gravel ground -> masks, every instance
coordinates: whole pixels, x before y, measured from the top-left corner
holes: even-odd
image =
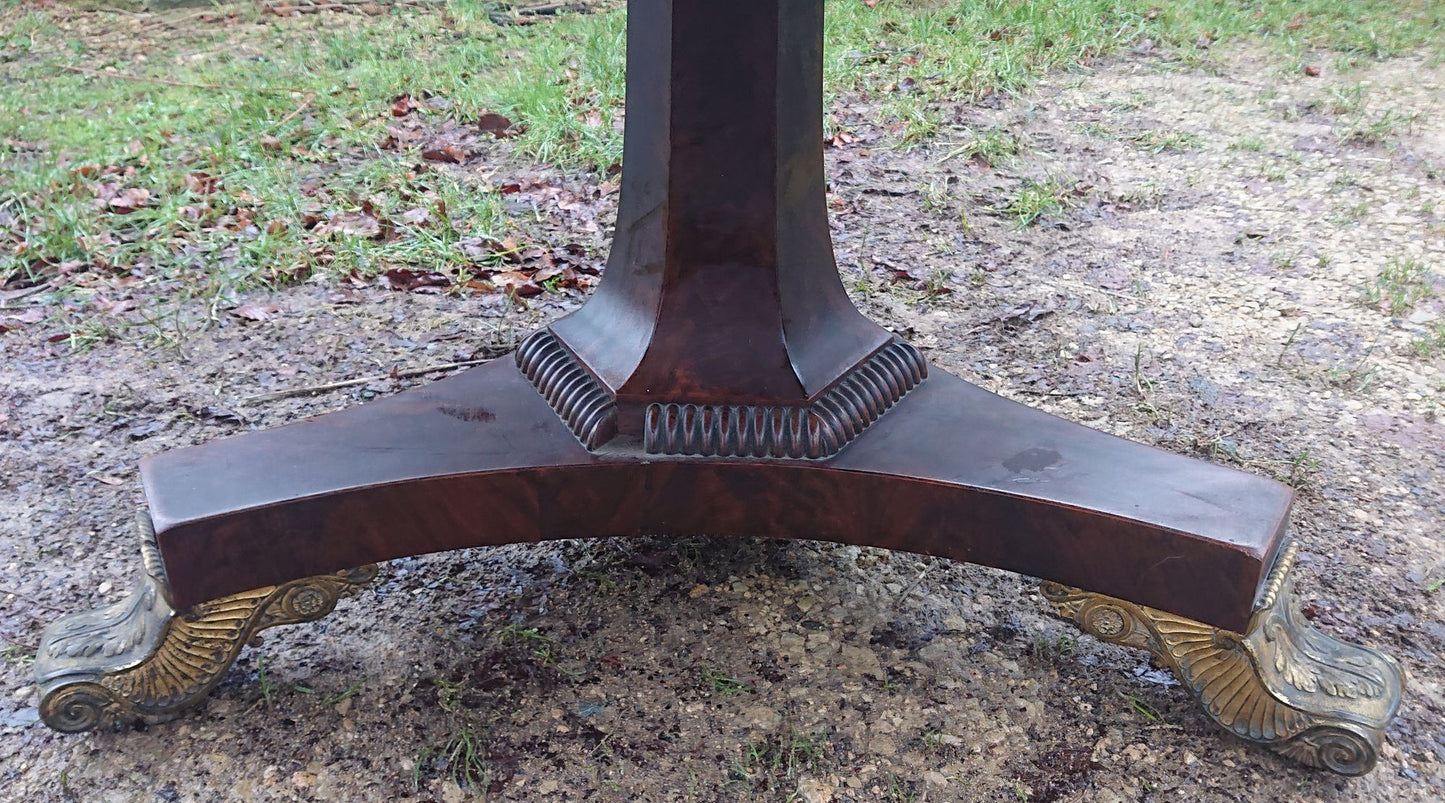
[[[1441,655],[1445,425],[1439,419],[1445,358],[1416,346],[1438,324],[1445,292],[1445,68],[1410,58],[1350,67],[1325,60],[1321,76],[1280,72],[1250,52],[1230,52],[1189,70],[1144,53],[1088,72],[1061,74],[1026,96],[942,109],[943,134],[924,150],[893,150],[864,103],[837,112],[860,141],[828,151],[835,235],[845,280],[861,307],[926,350],[935,365],[999,393],[1125,437],[1287,480],[1301,490],[1293,522],[1303,545],[1299,586],[1318,627],[1400,656],[1410,675],[1403,709],[1374,774],[1350,781],[1307,770],[1215,731],[1188,696],[1139,654],[1097,643],[1049,615],[1030,578],[907,555],[809,542],[605,540],[469,551],[392,562],[375,585],[319,623],[269,632],[198,710],[173,723],[122,733],[60,736],[37,724],[28,653],[55,615],[117,600],[139,567],[129,520],[142,499],[134,469],[139,456],[347,406],[421,382],[382,380],[323,395],[246,404],[246,396],[485,355],[578,302],[544,295],[523,311],[483,299],[311,285],[247,300],[277,308],[263,323],[225,315],[210,325],[70,350],[43,321],[0,335],[7,365],[0,378],[0,636],[0,797],[16,800],[932,800],[1426,800],[1445,792]],[[543,196],[533,238],[603,250],[607,227],[554,202]],[[1421,297],[1394,312],[1366,298],[1383,269],[1422,265]],[[1017,134],[1025,155],[993,167],[950,153],[991,126]],[[1026,186],[1056,187],[1061,209],[1026,227],[999,213]],[[589,177],[541,173],[556,189],[595,198]]]

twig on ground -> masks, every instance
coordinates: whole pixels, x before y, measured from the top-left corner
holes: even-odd
[[[284,125],[294,119],[306,110],[317,99],[317,95],[314,91],[310,91],[299,106],[288,114],[276,122],[266,128],[262,133],[268,134]]]
[[[48,290],[53,289],[53,285],[50,281],[35,286],[16,290],[4,291],[0,291],[0,309],[6,309],[8,302],[18,300],[33,294]]]
[[[912,581],[899,593],[895,597],[893,601],[893,607],[896,609],[916,590],[934,565],[930,562],[923,565],[921,569]]]
[[[547,15],[569,12],[585,13],[589,10],[587,2],[577,2],[548,2],[512,8],[515,14],[532,16]]]
[[[152,29],[165,27],[174,28],[179,27],[183,24],[192,21],[208,22],[205,17],[225,18],[226,14],[219,12],[214,8],[208,8],[180,16],[168,16],[152,20],[136,27],[134,32],[138,33]]]
[[[1089,391],[1044,391],[1016,388],[1011,388],[1011,391],[1017,393],[1024,395],[1028,395],[1050,397],[1075,397],[1087,395]]]
[[[59,65],[65,70],[96,77],[111,78],[141,82],[147,82],[176,87],[224,91],[275,92],[298,94],[315,94],[313,90],[302,89],[291,87],[273,87],[269,86],[255,87],[230,87],[218,84],[187,82],[151,76],[145,76],[115,71],[96,70],[75,65]]]
[[[501,9],[491,14],[490,18],[494,24],[502,25],[515,24],[525,24],[524,18],[531,17],[556,15],[566,13],[587,13],[591,11],[587,2],[574,2],[548,2],[524,6],[515,6]]]
[[[411,378],[428,374],[475,366],[490,362],[492,358],[465,361],[365,377],[318,385],[295,388],[243,398],[242,403],[264,403],[302,395],[312,395],[374,382],[396,379]]]
[[[38,608],[41,608],[51,612],[65,614],[67,610],[60,608],[44,604],[24,594],[5,588],[0,588],[0,595],[12,596],[25,601]]]
[[[1134,294],[1129,294],[1100,287],[1092,286],[1063,279],[1053,278],[1051,282],[1071,288],[1081,292],[1095,292],[1107,295],[1124,300],[1134,302],[1140,302],[1139,296]]]
[[[0,632],[0,641],[4,641],[10,644],[32,651],[38,651],[38,645],[23,642],[14,639]]]
[[[276,16],[285,17],[320,13],[330,11],[358,13],[373,16],[384,13],[386,7],[401,7],[423,9],[444,5],[446,0],[389,0],[383,3],[376,0],[335,0],[331,2],[317,2],[317,0],[264,0],[260,4],[263,10]]]

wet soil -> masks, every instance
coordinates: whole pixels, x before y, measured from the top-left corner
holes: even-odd
[[[1060,74],[1025,96],[945,109],[940,139],[919,150],[890,147],[894,136],[861,101],[835,113],[859,141],[829,151],[830,203],[842,277],[862,309],[920,346],[936,366],[1005,396],[1125,437],[1284,480],[1299,488],[1293,528],[1303,544],[1299,590],[1317,627],[1394,653],[1410,672],[1405,702],[1374,774],[1350,781],[1306,769],[1218,732],[1186,694],[1141,654],[1100,644],[1050,616],[1031,578],[908,555],[816,543],[710,539],[584,540],[396,560],[373,586],[319,623],[269,631],[198,709],[169,725],[68,737],[38,725],[27,654],[56,615],[118,600],[139,570],[131,517],[143,501],[134,467],[141,456],[335,410],[429,380],[387,378],[397,370],[492,357],[522,334],[580,304],[580,294],[534,296],[523,310],[503,300],[316,283],[245,299],[275,310],[264,322],[187,307],[184,328],[71,349],[44,320],[0,335],[0,637],[0,797],[17,800],[919,800],[1426,800],[1445,791],[1442,727],[1445,425],[1439,417],[1445,361],[1415,347],[1440,319],[1445,263],[1445,67],[1407,58],[1311,77],[1239,51],[1217,54],[1210,69],[1185,69],[1143,54],[1092,71]],[[542,182],[529,238],[603,257],[615,196],[598,190],[598,178],[511,164],[499,153],[497,169]],[[1433,270],[1433,292],[1394,316],[1367,294],[1392,259]],[[1375,108],[1411,113],[1414,122],[1371,142],[1330,99],[1362,83]],[[1017,161],[991,166],[950,154],[990,126],[1014,131],[1025,145]],[[1027,227],[1001,212],[1027,183],[1054,183],[1064,208]],[[371,376],[383,378],[329,393],[248,402],[269,392]],[[600,218],[557,203],[558,193],[597,200]]]

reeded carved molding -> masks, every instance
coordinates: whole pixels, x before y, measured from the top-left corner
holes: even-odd
[[[1403,689],[1402,670],[1393,658],[1370,648],[1342,642],[1317,631],[1303,616],[1293,595],[1293,573],[1297,544],[1291,541],[1267,581],[1246,634],[1242,635],[1129,602],[1045,581],[1041,591],[1060,615],[1076,622],[1086,632],[1107,642],[1148,650],[1170,668],[1216,722],[1233,733],[1307,765],[1346,775],[1363,775],[1376,764],[1384,729],[1398,711]]]
[[[913,346],[896,339],[871,355],[837,382],[832,389],[811,405],[794,407],[739,405],[702,405],[683,403],[654,403],[646,409],[644,450],[652,454],[820,459],[836,454],[927,377],[927,362]]]
[[[35,665],[36,678],[41,691],[40,716],[47,725],[62,732],[79,732],[101,727],[116,728],[135,721],[158,722],[173,718],[200,701],[220,680],[245,645],[257,639],[260,630],[280,625],[312,621],[331,613],[339,599],[353,593],[378,574],[375,565],[254,590],[203,603],[183,612],[173,611],[149,515],[140,514],[140,530],[145,571],[133,593],[123,601],[98,610],[71,615],[53,623],[43,634]]]
[[[617,412],[614,399],[549,329],[542,329],[525,339],[514,354],[518,367],[587,449],[595,450],[617,435]]]

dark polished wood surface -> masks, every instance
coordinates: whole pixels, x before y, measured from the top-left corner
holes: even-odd
[[[1119,439],[995,396],[938,371],[836,458],[815,461],[650,456],[633,439],[619,438],[595,453],[584,448],[510,361],[502,360],[418,390],[296,424],[158,455],[142,464],[146,490],[177,604],[184,605],[263,585],[406,555],[484,545],[588,536],[667,534],[820,539],[905,550],[1005,568],[1098,591],[1229,628],[1242,629],[1286,521],[1291,493],[1277,483]]]
[[[1124,441],[1013,403],[935,370],[902,382],[915,353],[856,311],[845,294],[833,262],[825,205],[821,129],[822,0],[631,0],[628,28],[629,81],[624,183],[614,248],[603,282],[587,305],[543,334],[546,361],[503,360],[418,390],[297,424],[164,454],[144,461],[141,474],[177,606],[384,559],[462,547],[588,536],[659,534],[808,538],[881,546],[1001,567],[1135,602],[1235,631],[1244,631],[1258,587],[1281,544],[1292,492],[1273,481]],[[814,440],[812,452],[778,446],[788,425]],[[733,448],[674,455],[685,436]],[[795,453],[808,458],[712,456]]]
[[[604,282],[586,307],[551,328],[617,398],[621,433],[642,434],[643,407],[653,402],[750,405],[797,405],[823,394],[842,374],[891,340],[891,335],[859,313],[845,294],[834,260],[825,206],[822,143],[822,3],[818,1],[709,3],[633,0],[628,7],[628,103],[624,182],[615,239]]]

